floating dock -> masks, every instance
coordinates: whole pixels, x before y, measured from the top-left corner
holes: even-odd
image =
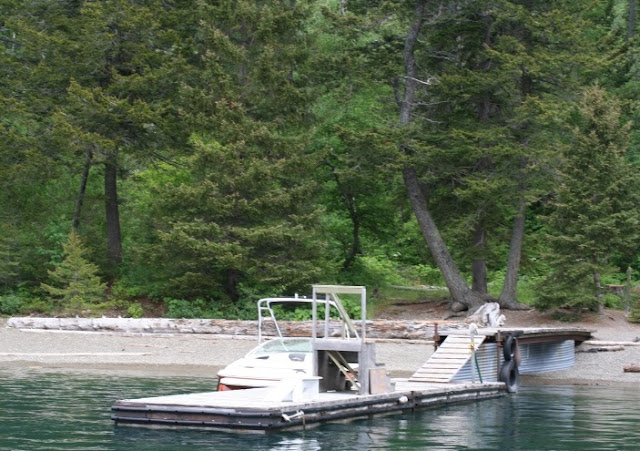
[[[413,383],[406,380],[395,380],[395,390],[389,393],[367,395],[345,392],[330,392],[318,393],[312,400],[275,402],[268,399],[273,389],[262,388],[221,392],[212,392],[123,400],[119,401],[112,407],[115,424],[121,426],[143,426],[161,428],[193,428],[231,432],[265,433],[282,430],[299,430],[326,422],[397,413],[452,404],[463,403],[499,397],[507,393],[504,383],[462,384],[441,384]]]
[[[220,431],[263,433],[282,430],[301,429],[325,422],[360,418],[495,398],[517,391],[520,373],[542,372],[570,368],[574,363],[574,345],[591,338],[591,331],[575,328],[548,329],[478,328],[475,324],[435,331],[436,351],[409,379],[390,379],[384,367],[376,362],[374,342],[366,339],[366,292],[364,287],[313,285],[311,350],[313,361],[313,373],[306,372],[282,380],[270,387],[119,400],[112,407],[115,425],[173,428],[195,428]],[[338,310],[344,311],[336,293],[361,296],[361,326],[359,332],[350,319],[344,324],[348,335],[340,339],[329,338],[329,308],[325,309],[324,333],[320,335],[317,325],[317,296],[324,293],[327,306],[331,295]]]
[[[112,406],[112,418],[117,426],[139,426],[155,428],[191,428],[240,433],[265,433],[284,430],[299,430],[327,422],[398,413],[453,404],[473,402],[502,396],[517,389],[517,381],[498,382],[501,378],[500,371],[509,365],[504,356],[505,337],[517,337],[520,373],[534,373],[569,368],[574,364],[574,344],[590,339],[592,332],[574,328],[557,329],[480,329],[474,339],[474,344],[477,348],[475,356],[471,352],[469,335],[459,331],[443,331],[436,351],[409,379],[386,379],[383,367],[370,366],[367,390],[332,390],[318,377],[304,377],[294,381],[283,381],[280,386],[232,391],[198,393],[120,400]],[[369,353],[367,343],[362,343],[361,359]],[[320,348],[328,348],[325,341]]]

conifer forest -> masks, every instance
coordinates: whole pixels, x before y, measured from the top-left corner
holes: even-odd
[[[471,311],[490,299],[507,308],[596,310],[622,306],[623,300],[610,287],[625,287],[632,299],[640,279],[640,30],[636,0],[0,0],[0,314],[100,315],[113,311],[141,317],[152,304],[169,316],[250,317],[260,296],[308,294],[312,283],[365,285],[374,301],[398,287],[441,287],[450,303]]]

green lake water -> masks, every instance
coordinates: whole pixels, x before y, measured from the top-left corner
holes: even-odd
[[[640,388],[563,386],[541,386],[523,387],[517,394],[493,400],[336,424],[325,424],[307,431],[281,433],[266,435],[241,435],[204,431],[158,430],[113,426],[110,407],[118,399],[203,391],[209,391],[215,384],[215,378],[166,377],[160,378],[125,376],[117,373],[67,372],[39,369],[9,368],[0,370],[0,450],[295,450],[506,450],[640,450]]]

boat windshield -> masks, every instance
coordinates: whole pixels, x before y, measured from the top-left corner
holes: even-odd
[[[290,352],[311,352],[312,348],[311,343],[311,339],[307,338],[279,338],[268,341],[264,343],[253,351],[252,354],[257,355]]]

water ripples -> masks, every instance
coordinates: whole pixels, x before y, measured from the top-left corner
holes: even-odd
[[[17,368],[0,370],[0,450],[154,450],[230,450],[309,451],[342,449],[355,450],[537,450],[636,450],[640,441],[640,392],[634,388],[602,387],[525,387],[517,394],[498,399],[398,415],[323,425],[303,432],[291,432],[266,435],[238,435],[207,431],[163,430],[123,427],[115,428],[110,419],[110,406],[118,399],[210,390],[215,382],[212,378],[158,378],[126,377],[83,372],[72,373],[38,369]]]

